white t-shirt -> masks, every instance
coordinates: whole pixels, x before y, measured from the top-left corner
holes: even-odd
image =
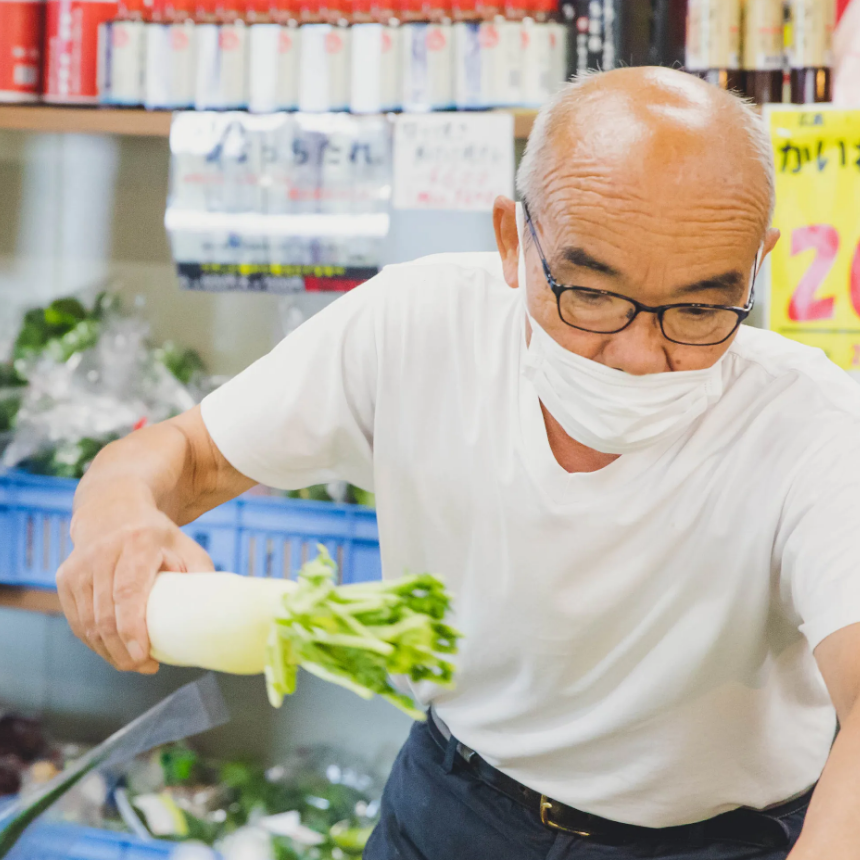
[[[392,266],[305,323],[267,356],[203,401],[203,417],[216,445],[237,469],[262,484],[294,489],[339,477],[376,492],[384,577],[425,570],[443,576],[455,596],[456,624],[463,632],[456,688],[418,690],[460,740],[510,776],[552,798],[610,819],[653,827],[697,821],[739,806],[764,807],[799,793],[818,779],[834,736],[835,716],[810,650],[827,635],[860,619],[860,388],[820,353],[768,332],[742,327],[724,360],[724,392],[720,400],[679,437],[622,457],[598,472],[568,474],[551,453],[537,396],[521,371],[526,348],[522,299],[503,283],[500,261],[495,254],[462,254]]]

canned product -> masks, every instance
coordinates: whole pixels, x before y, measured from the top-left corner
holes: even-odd
[[[41,57],[44,27],[45,7],[44,0],[0,0],[0,102],[30,102],[39,100],[41,73]]]
[[[99,25],[116,17],[118,6],[116,0],[48,0],[46,17],[44,71],[44,100],[55,103],[88,104],[98,102],[98,41]]]

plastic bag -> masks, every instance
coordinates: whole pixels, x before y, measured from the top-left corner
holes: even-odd
[[[64,360],[40,352],[17,360],[16,368],[30,382],[16,415],[14,437],[4,453],[3,462],[6,467],[20,466],[37,473],[74,478],[81,476],[100,449],[107,443],[127,434],[137,427],[163,420],[193,407],[200,399],[195,390],[179,381],[169,367],[171,363],[192,382],[198,369],[175,348],[154,351],[148,345],[149,328],[141,319],[109,316],[100,323],[100,336],[93,346]]]
[[[207,674],[197,681],[184,686],[100,744],[90,750],[41,788],[11,804],[0,813],[0,859],[8,853],[31,823],[92,771],[121,764],[159,745],[172,742],[207,730],[227,722],[229,715],[213,674]]]

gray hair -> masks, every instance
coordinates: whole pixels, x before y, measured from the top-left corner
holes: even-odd
[[[546,174],[551,152],[551,141],[554,129],[564,123],[566,111],[584,95],[582,91],[589,80],[600,74],[591,72],[579,75],[562,86],[556,93],[540,110],[536,118],[516,175],[516,187],[521,199],[528,201],[535,211],[539,211],[543,190],[543,178]],[[769,196],[769,207],[767,215],[767,226],[771,223],[775,205],[775,178],[773,154],[771,140],[764,122],[751,102],[733,94],[725,93],[727,97],[732,99],[736,108],[738,126],[747,139],[764,172]]]

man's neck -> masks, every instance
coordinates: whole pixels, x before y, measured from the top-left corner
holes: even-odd
[[[565,471],[570,473],[583,472],[593,472],[603,468],[616,460],[620,455],[602,453],[588,447],[567,435],[559,423],[547,410],[541,402],[541,406],[550,447],[557,461]]]

